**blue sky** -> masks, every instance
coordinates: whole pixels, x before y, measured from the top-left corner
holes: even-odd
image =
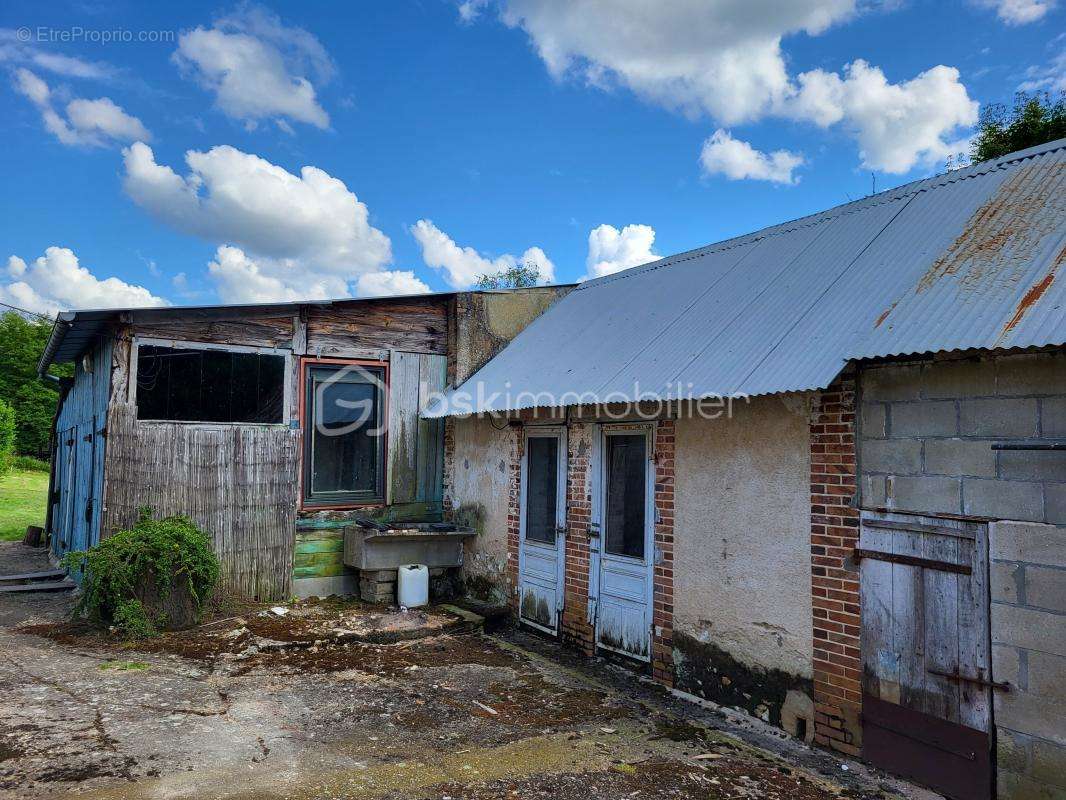
[[[638,0],[487,0],[328,4],[154,4],[85,0],[72,3],[5,3],[0,13],[0,91],[3,97],[1,301],[46,312],[68,307],[265,301],[463,288],[480,272],[529,261],[561,283],[607,273],[820,210],[892,186],[942,170],[949,154],[966,149],[980,103],[1009,102],[1018,88],[1066,87],[1066,12],[1052,0],[972,0],[956,3],[824,0],[651,3]]]

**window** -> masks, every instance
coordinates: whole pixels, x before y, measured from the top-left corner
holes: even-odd
[[[312,364],[307,365],[304,430],[305,448],[304,499],[312,504],[346,504],[384,501],[384,480],[385,438],[383,414],[385,375],[383,367],[370,367],[351,364]]]
[[[286,358],[279,354],[211,348],[164,346],[140,343],[137,347],[136,378],[136,398],[138,418],[142,420],[235,423],[283,423]]]
[[[637,558],[644,558],[645,532],[647,461],[645,434],[607,435],[606,548],[607,553]]]
[[[554,545],[556,539],[559,448],[559,438],[555,436],[530,436],[527,440],[527,472],[525,534],[526,540]]]

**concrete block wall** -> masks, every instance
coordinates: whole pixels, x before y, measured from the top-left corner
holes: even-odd
[[[1004,800],[1030,799],[1066,800],[1066,527],[1030,523],[995,522],[990,525],[991,615],[993,679],[1011,683],[1010,692],[995,692],[994,712],[997,731],[998,796]]]
[[[959,514],[1000,519],[1066,524],[1066,453],[1042,451],[992,451],[991,444],[997,441],[1037,441],[1066,438],[1066,354],[1058,352],[971,358],[869,367],[862,371],[859,462],[862,476],[860,496],[865,507],[917,512]]]
[[[997,758],[997,792],[1002,800],[1066,800],[1066,451],[993,451],[990,444],[997,441],[1035,442],[1066,439],[1066,353],[1055,352],[945,359],[864,368],[860,377],[859,460],[861,502],[864,507],[937,514],[961,514],[989,519],[992,662],[993,680],[1010,682],[1010,692],[994,692]]]

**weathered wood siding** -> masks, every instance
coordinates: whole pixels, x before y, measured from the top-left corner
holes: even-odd
[[[445,383],[446,360],[444,356],[402,352],[393,352],[390,365],[389,416],[387,470],[387,484],[389,488],[389,502],[395,504],[417,502],[440,503],[443,493],[444,421],[420,419],[420,412],[432,393],[442,391]]]
[[[297,498],[297,472],[300,432],[281,427],[242,425],[197,425],[136,422],[136,408],[125,403],[112,406],[108,452],[105,530],[125,529],[136,521],[140,506],[150,505],[155,515],[185,514],[210,535],[222,565],[222,585],[226,590],[261,599],[288,598],[291,585]]]
[[[389,301],[385,300],[349,305],[336,305],[326,308],[307,308],[306,354],[318,357],[344,357],[357,356],[368,350],[388,351],[392,350],[443,355],[447,354],[447,303],[439,298]]]
[[[134,336],[170,340],[267,347],[287,347],[291,345],[293,334],[293,322],[292,317],[264,318],[248,317],[232,320],[196,320],[147,323],[136,323],[133,327]]]

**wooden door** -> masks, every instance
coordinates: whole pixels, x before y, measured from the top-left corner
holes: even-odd
[[[978,800],[991,797],[992,782],[991,665],[990,661],[987,526],[983,523],[899,514],[864,512],[859,547],[856,552],[861,572],[863,691],[863,755],[878,766],[925,784],[953,799]]]
[[[565,429],[558,427],[528,429],[526,433],[522,469],[519,566],[519,618],[522,623],[554,635],[558,632],[558,618],[563,606],[566,493],[566,444]]]
[[[597,570],[596,588],[595,640],[596,646],[641,661],[651,661],[651,635],[654,545],[654,472],[651,461],[653,449],[652,428],[645,425],[604,426],[598,450],[601,498],[594,513],[594,530],[598,535],[598,558],[589,563],[591,568]]]

